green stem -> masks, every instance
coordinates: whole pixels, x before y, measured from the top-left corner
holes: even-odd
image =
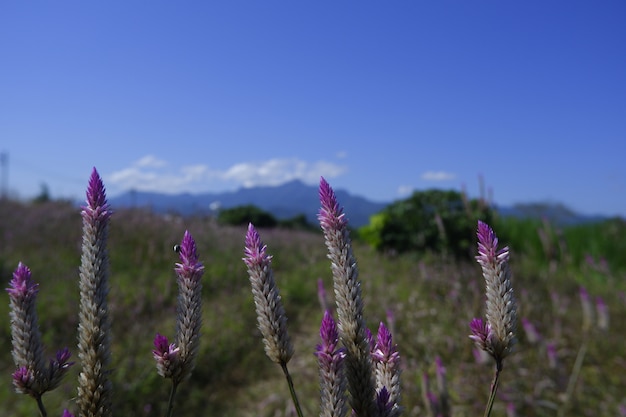
[[[280,364],[286,377],[290,392],[298,417],[303,417],[303,414],[296,394],[294,386],[293,381],[288,370],[286,362],[281,362]]]
[[[496,369],[493,381],[491,385],[491,390],[487,406],[485,410],[484,417],[489,417],[492,409],[493,404],[495,400],[496,395],[499,381],[499,376],[503,366],[502,361],[498,360],[496,363]]]
[[[174,404],[174,399],[176,392],[178,384],[177,382],[173,381],[170,393],[169,399],[167,412],[166,417],[171,417],[172,415]]]
[[[40,414],[41,417],[47,417],[47,412],[44,406],[41,395],[38,395],[34,398],[36,399]]]
[[[588,338],[586,334],[583,340],[583,342],[578,352],[574,365],[572,372],[569,379],[565,395],[564,403],[560,408],[557,416],[560,417],[564,416],[569,407],[574,390],[578,380],[586,352],[588,348]]]

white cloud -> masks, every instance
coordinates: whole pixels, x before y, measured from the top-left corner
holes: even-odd
[[[266,161],[238,163],[224,170],[215,170],[204,164],[186,165],[173,170],[170,164],[149,154],[133,163],[130,167],[119,170],[107,176],[107,181],[112,185],[121,190],[133,189],[137,190],[169,193],[196,192],[230,188],[234,185],[248,187],[263,185],[273,186],[297,179],[310,184],[316,184],[321,176],[328,178],[336,177],[344,173],[348,168],[326,161],[308,162],[296,158],[282,159],[271,159]]]
[[[427,171],[422,174],[421,177],[422,180],[431,181],[445,181],[452,180],[456,178],[456,175],[453,173],[442,171]]]
[[[163,160],[159,159],[153,155],[147,155],[134,162],[136,163],[132,164],[137,167],[142,167],[159,168],[163,167],[167,165],[167,162]]]
[[[241,163],[234,165],[222,174],[223,179],[233,181],[246,187],[252,187],[262,185],[266,185],[273,186],[297,179],[307,183],[314,183],[318,182],[321,176],[329,178],[337,177],[346,171],[346,167],[329,162],[323,161],[319,161],[312,163],[294,158],[288,159],[273,159],[266,161],[259,162]]]

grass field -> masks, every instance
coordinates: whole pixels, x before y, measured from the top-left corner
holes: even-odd
[[[178,259],[172,248],[188,229],[194,237],[205,269],[203,281],[203,324],[199,359],[191,379],[180,385],[175,414],[181,416],[293,416],[288,389],[280,368],[266,358],[258,329],[243,256],[245,227],[218,226],[212,219],[163,216],[139,210],[118,210],[112,218],[109,243],[111,269],[109,302],[112,318],[114,406],[117,416],[163,416],[170,383],[157,375],[152,354],[154,336],[157,332],[173,337],[177,289],[173,268]],[[544,224],[508,225],[501,221],[493,226],[503,245],[510,244],[513,285],[519,304],[520,322],[516,352],[506,359],[498,395],[492,415],[557,416],[611,416],[626,415],[626,279],[624,222],[561,231]],[[447,385],[453,416],[482,416],[493,372],[493,363],[477,355],[469,337],[469,321],[484,314],[484,280],[476,262],[450,262],[431,255],[388,256],[377,253],[355,239],[354,246],[362,282],[367,324],[374,332],[382,320],[391,327],[402,359],[402,402],[407,416],[428,416],[422,393],[424,374],[435,380],[435,359],[440,357],[446,369]],[[0,201],[0,266],[3,288],[7,288],[12,272],[20,260],[31,268],[34,281],[39,282],[38,315],[47,357],[66,345],[76,354],[78,299],[78,267],[80,263],[81,219],[78,208],[63,202],[37,204]],[[297,352],[289,365],[306,416],[319,415],[318,375],[314,354],[322,313],[317,294],[318,279],[322,279],[331,296],[332,280],[322,233],[275,229],[258,230],[273,258],[273,267],[289,320],[288,327]],[[11,382],[12,362],[8,295],[0,305],[0,346],[0,414],[8,416],[36,416],[38,411],[32,399],[14,392]],[[59,389],[43,396],[50,415],[60,416],[63,408],[74,409],[78,363],[69,373]],[[597,313],[589,332],[584,333],[580,294],[581,285],[587,289],[595,306],[599,296],[608,307],[610,318],[608,330],[599,329]],[[571,374],[582,343],[588,347],[574,385]]]

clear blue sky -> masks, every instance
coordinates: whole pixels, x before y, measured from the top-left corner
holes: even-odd
[[[95,166],[103,177],[110,197],[131,188],[172,193],[219,191],[260,184],[276,184],[296,178],[315,184],[323,174],[333,186],[381,202],[406,197],[410,191],[432,188],[466,189],[471,196],[478,196],[480,175],[498,205],[544,201],[563,203],[584,214],[626,215],[626,1],[553,1],[236,1],[227,1],[119,1],[3,2],[0,6],[0,150],[8,154],[8,185],[12,194],[25,198],[38,194],[44,182],[53,196],[82,199],[91,169]]]

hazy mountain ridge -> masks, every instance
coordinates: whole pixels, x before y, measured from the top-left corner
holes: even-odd
[[[218,209],[230,208],[243,205],[254,205],[271,213],[279,219],[285,219],[304,214],[311,223],[315,223],[319,207],[318,187],[296,180],[277,186],[264,186],[248,188],[241,188],[235,191],[197,194],[183,193],[174,195],[150,192],[129,191],[108,200],[113,207],[146,207],[161,213],[174,212],[184,215],[213,213]],[[555,203],[528,203],[505,207],[495,207],[500,215],[524,218],[544,218],[558,225],[568,225],[600,221],[607,218],[602,216],[587,216],[576,213],[561,204]],[[354,195],[344,190],[339,189],[335,191],[353,227],[359,227],[369,223],[370,216],[381,211],[392,202],[374,202],[363,197]]]

